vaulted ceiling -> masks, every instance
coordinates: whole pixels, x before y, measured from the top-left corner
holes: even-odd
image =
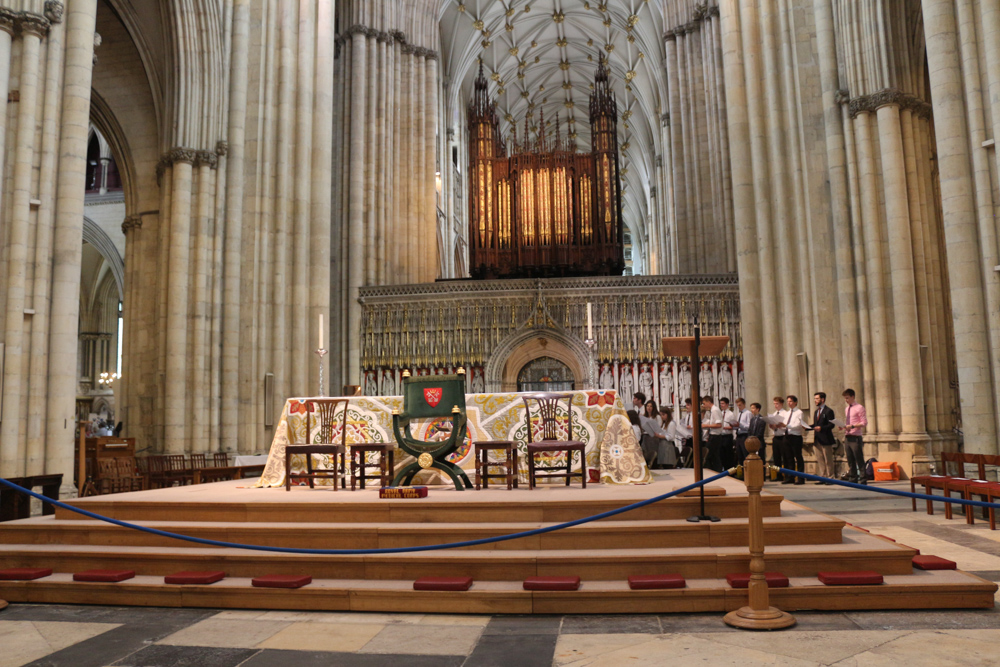
[[[607,58],[618,103],[624,217],[635,233],[641,233],[659,145],[659,120],[662,110],[661,96],[665,91],[665,78],[660,65],[663,61],[663,20],[658,3],[637,0],[442,0],[440,16],[442,68],[451,81],[449,107],[455,114],[464,113],[464,105],[470,98],[481,57],[505,136],[510,136],[516,123],[518,136],[523,137],[525,117],[531,115],[529,125],[536,134],[543,109],[547,133],[553,135],[558,115],[564,137],[568,131],[582,152],[590,149],[588,101],[599,58]]]

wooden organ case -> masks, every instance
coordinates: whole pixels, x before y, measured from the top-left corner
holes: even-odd
[[[592,140],[591,153],[577,152],[575,142],[563,142],[556,123],[556,140],[547,140],[543,114],[535,140],[531,141],[528,129],[530,114],[525,120],[524,142],[518,142],[515,127],[510,154],[500,134],[495,102],[490,100],[482,65],[475,83],[474,95],[468,107],[470,179],[470,275],[475,279],[608,275],[620,275],[624,268],[623,235],[618,159],[616,99],[610,85],[608,70],[603,60],[598,67],[589,106]]]

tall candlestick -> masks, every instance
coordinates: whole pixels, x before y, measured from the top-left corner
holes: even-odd
[[[318,348],[325,349],[324,340],[324,320],[322,312],[319,315],[319,321],[318,344]]]
[[[588,301],[587,306],[587,319],[588,339],[593,341],[592,315],[592,303]]]

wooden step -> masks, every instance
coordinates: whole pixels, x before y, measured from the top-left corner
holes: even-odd
[[[406,524],[218,522],[140,521],[138,525],[194,537],[254,545],[311,548],[372,549],[441,544],[500,536],[555,525],[546,523],[458,523]],[[747,518],[736,518],[713,522],[692,523],[685,520],[603,520],[539,535],[470,548],[510,550],[539,549],[604,549],[628,545],[633,548],[748,546]],[[95,520],[64,520],[49,516],[0,524],[0,544],[73,544],[77,545],[194,547],[198,544],[142,532]],[[768,518],[765,523],[765,542],[767,546],[798,544],[835,544],[840,542],[844,521],[800,509],[790,509],[780,517]]]
[[[247,577],[231,577],[207,586],[164,585],[162,577],[142,576],[115,584],[73,582],[71,573],[62,572],[31,582],[0,582],[0,598],[13,602],[147,606],[348,611],[475,613],[479,614],[518,613],[575,614],[728,612],[747,604],[747,589],[731,589],[723,578],[689,580],[685,589],[631,591],[624,579],[584,579],[579,591],[565,592],[524,591],[520,581],[477,580],[468,592],[432,592],[412,590],[412,578],[388,581],[317,579],[303,589],[287,590],[253,588]],[[992,608],[997,585],[961,571],[914,572],[886,577],[883,586],[824,586],[814,577],[791,577],[789,589],[770,589],[770,604],[788,611],[806,610],[962,608]]]
[[[582,496],[577,500],[550,500],[546,501],[508,500],[499,495],[501,491],[465,492],[466,496],[456,500],[436,501],[432,499],[364,501],[359,499],[363,492],[368,499],[374,497],[371,491],[352,493],[302,488],[285,495],[281,490],[255,490],[265,502],[206,502],[175,500],[135,500],[136,495],[170,489],[93,497],[68,501],[72,505],[109,517],[129,521],[173,521],[182,515],[186,521],[298,523],[354,523],[373,524],[396,523],[561,523],[587,517],[623,507],[642,498],[606,499]],[[701,512],[697,496],[664,500],[608,519],[638,521],[684,520]],[[748,515],[746,495],[706,496],[706,512],[721,518],[744,518]],[[764,517],[780,517],[782,497],[778,495],[763,495]],[[64,520],[85,520],[89,518],[58,507],[55,516]],[[340,503],[341,498],[353,496],[350,502]],[[284,501],[284,497],[295,497],[297,501]],[[488,497],[492,502],[479,500]],[[542,497],[545,491],[536,491]]]
[[[624,578],[634,574],[654,574],[669,570],[690,578],[722,578],[728,573],[749,571],[749,554],[746,547],[703,547],[571,550],[443,550],[422,552],[367,555],[327,555],[280,553],[218,548],[1,544],[0,567],[47,567],[70,572],[96,568],[133,569],[142,574],[163,575],[182,570],[223,570],[234,576],[253,577],[267,572],[283,574],[306,573],[318,578],[340,578],[382,580],[447,575],[496,580],[522,580],[527,577],[571,574],[591,579]],[[774,546],[767,549],[768,568],[781,571],[790,576],[814,576],[818,570],[875,570],[883,574],[908,574],[916,550],[851,529],[840,544]]]

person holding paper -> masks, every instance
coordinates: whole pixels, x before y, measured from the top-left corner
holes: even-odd
[[[735,464],[735,447],[734,436],[738,423],[738,419],[736,413],[731,409],[728,397],[722,397],[719,401],[720,409],[722,413],[722,428],[725,439],[720,439],[720,451],[719,451],[721,463],[724,469],[732,468]]]
[[[723,428],[722,410],[714,404],[711,396],[702,396],[702,428],[708,432],[708,453],[702,467],[717,471],[722,471],[721,450],[727,437],[727,433]]]
[[[800,472],[804,472],[803,442],[803,435],[806,424],[802,412],[798,407],[798,401],[796,396],[790,394],[787,398],[788,414],[786,424],[785,446],[786,458],[786,468],[790,468]],[[798,485],[803,485],[806,481],[800,477],[794,477],[791,482]]]
[[[854,389],[848,388],[842,394],[847,404],[845,411],[845,427],[846,431],[845,444],[849,469],[848,476],[849,481],[866,485],[867,481],[863,448],[863,429],[868,425],[865,407],[856,401],[856,395]]]
[[[736,459],[735,464],[742,465],[745,459],[748,454],[745,448],[745,442],[748,436],[751,420],[753,416],[751,410],[747,409],[744,399],[741,397],[736,399],[737,412],[735,442],[735,448],[734,448]],[[760,442],[764,443],[762,437]]]
[[[822,477],[833,478],[833,449],[836,441],[833,432],[835,413],[826,404],[826,394],[818,391],[814,396],[815,407],[813,424],[811,428],[814,432],[814,451],[817,463],[817,474]],[[822,480],[815,483],[821,485],[830,483]]]
[[[786,459],[784,446],[785,430],[785,424],[787,420],[787,414],[784,408],[784,399],[779,396],[775,396],[772,400],[774,408],[774,412],[769,415],[766,420],[773,432],[772,444],[773,450],[773,464],[777,467],[786,467],[791,461],[790,456]],[[791,479],[786,481],[791,484]]]

